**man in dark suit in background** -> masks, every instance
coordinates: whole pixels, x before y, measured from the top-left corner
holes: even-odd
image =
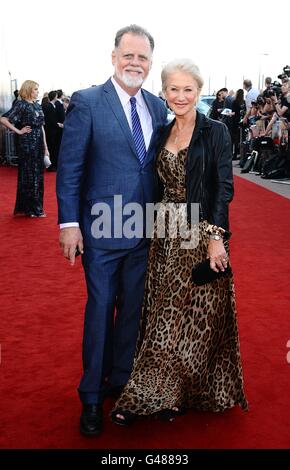
[[[58,120],[57,111],[56,112],[57,91],[50,91],[48,94],[49,103],[45,106],[43,108],[45,119],[45,126],[44,126],[46,137],[48,147],[52,164],[47,171],[56,171],[57,167],[58,154],[59,150],[59,129],[61,129],[62,125]]]
[[[56,110],[58,122],[62,123],[63,125],[65,118],[65,112],[63,104],[64,94],[62,90],[60,89],[56,91],[57,95],[57,99],[55,103]]]
[[[57,155],[59,152],[59,150],[62,138],[63,130],[63,126],[65,119],[65,111],[63,103],[64,95],[63,91],[61,89],[57,90],[56,89],[57,97],[57,98],[55,102],[55,106],[57,118],[58,124],[59,122],[59,127],[57,133]]]
[[[127,382],[132,368],[144,291],[148,249],[149,242],[144,235],[144,228],[132,237],[126,233],[125,227],[129,220],[128,204],[136,203],[144,212],[146,204],[154,201],[154,159],[160,130],[166,124],[167,114],[162,100],[141,88],[151,68],[154,40],[148,32],[139,26],[132,25],[117,31],[112,59],[115,70],[114,75],[104,84],[74,93],[67,112],[60,152],[57,179],[57,191],[60,229],[60,243],[64,256],[74,265],[76,250],[81,251],[89,298],[86,306],[83,345],[83,359],[84,373],[78,389],[83,406],[80,422],[81,433],[85,435],[99,435],[103,429],[102,416],[102,402],[107,390],[120,391]],[[103,211],[105,217],[95,218]],[[114,322],[115,308],[117,314]]]

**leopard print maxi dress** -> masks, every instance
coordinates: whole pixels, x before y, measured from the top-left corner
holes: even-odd
[[[210,284],[199,286],[192,285],[191,272],[193,265],[205,259],[207,252],[208,237],[205,232],[208,223],[204,221],[195,226],[195,230],[199,229],[199,242],[197,247],[192,249],[181,248],[181,238],[156,238],[156,225],[155,233],[151,243],[141,324],[132,374],[114,409],[120,408],[141,415],[148,415],[178,406],[208,411],[222,411],[238,404],[246,411],[247,403],[243,388],[243,382],[236,314],[235,296],[232,275],[216,280]],[[164,148],[160,153],[157,160],[158,173],[165,186],[163,202],[185,202],[185,165],[187,149],[181,150],[176,156]]]

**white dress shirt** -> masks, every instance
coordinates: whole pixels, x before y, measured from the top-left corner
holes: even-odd
[[[152,125],[152,119],[144,99],[142,95],[141,89],[140,88],[135,96],[136,100],[136,106],[140,121],[144,137],[145,145],[147,151],[149,146],[153,130]],[[131,107],[130,98],[132,97],[121,87],[113,77],[110,78],[118,96],[122,106],[128,122],[129,126],[132,132]],[[79,227],[79,222],[69,222],[67,223],[60,224],[60,229],[71,227]]]
[[[142,95],[141,89],[140,88],[135,96],[136,100],[136,106],[140,121],[144,137],[145,145],[147,151],[149,146],[153,130],[152,127],[152,119],[144,99]],[[112,76],[111,79],[119,98],[126,116],[129,125],[132,133],[131,107],[130,98],[132,97],[124,90],[122,88]]]
[[[247,111],[252,108],[252,101],[255,101],[258,95],[259,95],[259,91],[256,89],[250,88],[250,89],[247,94],[245,99],[246,105],[246,109]]]

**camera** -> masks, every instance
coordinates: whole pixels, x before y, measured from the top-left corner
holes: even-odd
[[[283,67],[283,72],[285,72],[277,76],[277,78],[283,81],[283,80],[288,81],[288,80],[290,77],[290,67],[289,65],[285,65],[287,66]]]
[[[265,105],[265,101],[263,96],[259,95],[256,100],[257,105],[259,106],[263,106]]]
[[[268,88],[263,92],[263,96],[266,98],[270,98],[272,96],[276,95],[278,99],[281,95],[281,88],[282,84],[277,81],[274,81],[274,82],[270,84]]]

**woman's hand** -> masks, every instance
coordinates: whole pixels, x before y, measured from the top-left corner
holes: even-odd
[[[30,126],[24,126],[20,131],[19,129],[18,135],[22,135],[26,133],[30,133],[32,130]]]
[[[227,266],[228,262],[228,257],[222,239],[218,240],[210,239],[208,246],[208,256],[207,256],[210,260],[210,266],[215,272],[224,271]]]

